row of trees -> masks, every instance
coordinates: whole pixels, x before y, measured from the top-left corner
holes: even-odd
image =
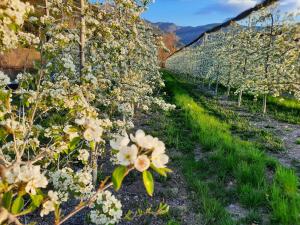
[[[168,110],[174,107],[157,97],[160,89],[164,85],[158,70],[157,61],[157,49],[159,41],[152,32],[152,28],[139,17],[144,10],[149,1],[121,0],[110,0],[101,4],[90,4],[85,0],[45,0],[44,4],[36,6],[42,13],[34,13],[34,7],[19,0],[1,0],[0,5],[0,52],[4,54],[8,50],[20,46],[35,47],[40,54],[40,60],[35,63],[35,73],[25,71],[17,76],[18,90],[8,89],[11,79],[0,70],[0,200],[0,224],[7,223],[21,224],[22,217],[39,209],[42,217],[54,212],[54,225],[62,224],[84,208],[91,208],[89,221],[96,224],[116,224],[122,219],[122,205],[109,190],[113,186],[116,190],[120,189],[123,179],[134,170],[141,172],[148,195],[153,195],[154,183],[150,168],[165,177],[169,171],[166,167],[168,160],[163,142],[139,130],[133,135],[128,136],[126,130],[134,127],[134,116],[137,109],[142,110],[161,109]],[[111,176],[99,181],[99,172],[110,173],[104,165],[99,166],[99,157],[113,163],[115,169]],[[75,199],[79,202],[77,206],[65,212],[62,204],[66,205]],[[167,206],[161,205],[159,213],[167,210]],[[105,143],[110,142],[110,147]]]
[[[218,85],[221,84],[227,88],[227,95],[229,95],[232,89],[239,95],[238,105],[241,105],[243,92],[250,93],[256,97],[263,96],[263,112],[266,113],[267,95],[278,96],[283,93],[290,93],[299,99],[300,95],[300,26],[297,20],[298,13],[282,13],[277,10],[277,6],[272,6],[256,12],[240,23],[233,23],[228,27],[215,33],[205,36],[197,46],[190,47],[170,58],[167,63],[168,68],[180,73],[187,74],[189,79],[201,80],[210,84],[215,83],[215,92],[218,93]]]

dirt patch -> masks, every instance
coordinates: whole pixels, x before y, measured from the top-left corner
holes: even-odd
[[[200,145],[197,145],[194,150],[194,157],[196,162],[200,161],[203,157],[202,149]]]
[[[242,207],[239,203],[234,203],[236,204],[230,204],[230,205],[226,207],[226,209],[235,221],[238,221],[246,217],[249,212],[248,210]]]
[[[300,125],[292,124],[287,123],[276,120],[267,115],[263,116],[260,114],[255,114],[248,112],[245,107],[237,108],[236,106],[236,102],[231,101],[223,99],[219,101],[220,105],[233,111],[241,117],[245,118],[249,121],[250,125],[262,130],[264,130],[272,133],[283,141],[286,151],[282,152],[274,153],[269,152],[268,154],[272,155],[272,156],[277,158],[284,166],[290,167],[294,167],[296,162],[300,162],[300,145],[296,143],[298,138],[300,137]]]

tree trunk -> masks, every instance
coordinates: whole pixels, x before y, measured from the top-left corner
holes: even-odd
[[[229,75],[228,74],[227,88],[226,96],[227,98],[230,96],[231,84],[230,86],[231,80],[231,76],[232,64],[230,64]]]
[[[81,23],[80,36],[80,75],[81,79],[83,75],[83,70],[85,63],[85,56],[84,51],[85,45],[86,39],[85,41],[86,32],[85,15],[85,1],[87,0],[80,0],[81,17],[80,18]]]
[[[238,101],[238,107],[240,107],[242,103],[242,97],[243,91],[241,90],[239,94]],[[243,74],[243,78],[244,77],[246,73],[247,59],[246,57],[244,60]]]
[[[227,88],[226,97],[229,97],[230,95],[230,91],[231,89],[230,84]]]
[[[203,78],[201,87],[204,88],[205,86],[205,80]]]
[[[239,93],[238,100],[238,107],[241,107],[242,101],[242,96],[243,92],[242,89]]]
[[[270,50],[273,45],[273,38],[274,22],[274,18],[272,14],[270,14],[271,20],[270,38],[269,45],[269,50]],[[268,81],[269,67],[270,56],[270,53],[268,50],[267,53],[265,65],[265,80]],[[263,114],[266,114],[267,106],[267,94],[264,94],[263,99]],[[268,89],[269,91],[269,86]]]
[[[266,114],[267,108],[267,95],[266,93],[263,97],[263,114]]]
[[[219,94],[218,93],[219,79],[217,79],[215,89],[215,95]]]
[[[210,79],[209,81],[208,88],[210,91],[211,87],[211,83],[212,83]]]

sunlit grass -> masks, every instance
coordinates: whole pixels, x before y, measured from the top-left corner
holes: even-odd
[[[280,97],[274,97],[270,96],[269,98],[268,96],[268,102],[275,105],[286,108],[287,109],[291,109],[300,110],[300,101],[295,99],[291,99]]]
[[[180,85],[169,73],[165,72],[165,77],[168,88],[173,95],[174,101],[183,111],[184,117],[190,128],[194,136],[205,150],[211,152],[210,163],[207,168],[201,170],[200,162],[195,162],[191,159],[187,161],[183,160],[183,166],[187,180],[199,196],[205,216],[215,215],[222,211],[222,217],[227,224],[233,224],[233,221],[227,220],[227,215],[222,208],[222,197],[214,199],[211,204],[206,203],[206,199],[211,197],[210,190],[203,182],[201,172],[208,173],[207,170],[213,169],[219,180],[234,179],[236,183],[236,187],[232,194],[232,198],[237,198],[241,204],[250,209],[255,209],[262,206],[266,211],[270,210],[270,219],[273,224],[277,224],[292,225],[300,223],[300,199],[298,187],[298,179],[293,171],[282,167],[276,160],[267,156],[253,144],[236,137],[231,134],[229,125],[208,114],[201,105],[197,104]]]

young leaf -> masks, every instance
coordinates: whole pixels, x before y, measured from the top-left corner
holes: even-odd
[[[39,207],[41,204],[43,200],[43,195],[38,195],[40,194],[36,195],[30,195],[32,202],[34,205],[34,206]]]
[[[21,211],[24,206],[24,200],[22,196],[18,196],[14,201],[12,205],[12,209],[11,210],[12,214],[17,214]]]
[[[124,220],[128,221],[132,221],[133,219],[133,212],[130,210],[129,210],[124,217]]]
[[[156,172],[161,175],[165,177],[167,177],[167,173],[171,173],[173,171],[167,168],[159,168],[155,167],[151,162],[151,168]]]
[[[159,215],[164,215],[168,213],[169,211],[169,205],[168,205],[164,203],[160,203],[158,208],[157,213]]]
[[[79,143],[80,143],[81,139],[80,137],[76,137],[72,139],[68,145],[69,150],[72,151],[76,148]]]
[[[3,194],[2,202],[3,206],[3,207],[9,210],[11,205],[12,199],[12,192],[10,191]]]
[[[112,175],[112,179],[113,185],[116,191],[118,191],[120,188],[122,184],[122,182],[127,172],[127,168],[124,166],[121,166],[117,167],[114,171]]]
[[[143,174],[143,181],[145,188],[147,192],[151,197],[153,196],[154,188],[154,182],[153,177],[151,173],[152,172],[146,171],[144,171]]]
[[[96,146],[96,143],[93,141],[91,141],[90,144],[90,148],[93,150],[95,150]]]
[[[30,207],[25,208],[27,209],[22,210],[22,212],[18,213],[18,216],[22,216],[30,213],[36,210],[37,208],[32,201],[29,206]]]

